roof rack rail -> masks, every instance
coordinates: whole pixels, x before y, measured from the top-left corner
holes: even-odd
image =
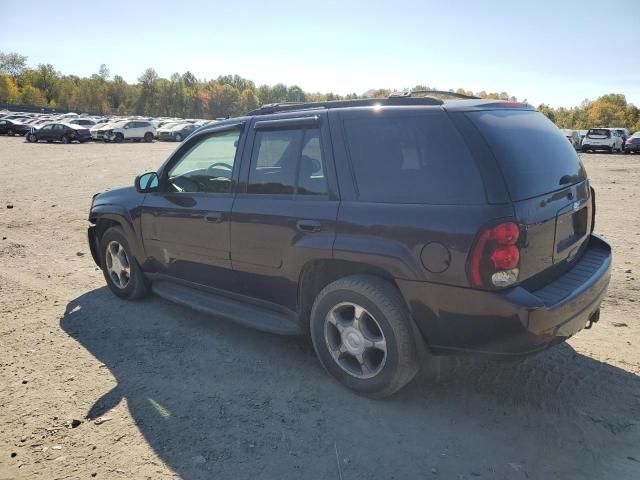
[[[402,92],[395,92],[390,94],[390,97],[409,98],[425,98],[423,97],[414,97],[414,94],[423,94],[427,96],[427,97],[431,95],[448,96],[461,99],[481,99],[481,97],[471,95],[461,94],[456,92],[436,90],[413,90],[409,89]]]
[[[414,97],[403,95],[391,95],[387,98],[376,98],[345,100],[338,100],[322,102],[313,102],[303,103],[291,102],[267,104],[247,113],[247,116],[263,115],[281,112],[292,111],[316,109],[325,109],[372,106],[399,105],[443,105],[443,100],[430,97]]]

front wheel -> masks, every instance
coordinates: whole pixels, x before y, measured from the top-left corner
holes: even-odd
[[[418,356],[410,315],[402,297],[395,286],[380,278],[367,275],[354,275],[337,280],[323,289],[317,297],[312,308],[310,324],[311,335],[315,351],[323,367],[342,384],[362,395],[378,398],[390,396],[413,379],[418,370]]]
[[[181,142],[183,138],[181,134],[179,133],[175,135],[175,139],[177,142]]]
[[[122,143],[124,141],[124,137],[122,133],[116,133],[114,141],[117,143]]]
[[[115,295],[121,298],[132,300],[140,298],[146,295],[149,289],[148,283],[131,250],[123,231],[120,227],[110,227],[103,235],[100,242],[101,262],[103,273],[108,286]]]
[[[13,129],[8,129],[7,131],[7,135],[10,136],[14,136],[15,133]]]
[[[65,135],[65,136],[62,137],[61,140],[63,144],[69,144],[70,142],[70,141],[69,137]]]
[[[152,142],[153,140],[153,134],[149,132],[146,132],[144,136],[144,141],[148,143]]]
[[[31,133],[29,133],[26,138],[29,143],[36,143],[37,141],[37,137],[35,134]]]

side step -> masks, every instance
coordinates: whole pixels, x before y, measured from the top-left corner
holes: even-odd
[[[159,296],[168,300],[191,308],[204,313],[234,321],[242,325],[271,333],[283,335],[295,335],[302,334],[302,329],[297,323],[294,317],[280,312],[230,298],[222,295],[218,295],[168,281],[154,281],[152,285],[152,291]]]

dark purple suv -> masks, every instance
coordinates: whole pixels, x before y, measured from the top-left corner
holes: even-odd
[[[388,396],[409,382],[419,369],[418,352],[425,348],[434,355],[468,353],[519,355],[533,353],[564,340],[597,320],[610,277],[611,248],[594,233],[595,196],[579,157],[564,135],[545,117],[527,104],[481,99],[449,100],[412,94],[388,99],[266,106],[247,115],[206,126],[191,134],[157,171],[138,176],[133,187],[110,190],[94,197],[90,213],[89,243],[95,262],[102,268],[109,288],[120,298],[136,299],[151,291],[170,300],[273,333],[310,335],[321,363],[331,375],[357,392],[376,397]]]

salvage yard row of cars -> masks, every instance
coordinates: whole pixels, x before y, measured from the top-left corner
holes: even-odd
[[[89,140],[119,143],[125,141],[142,142],[150,142],[154,140],[181,142],[197,129],[221,120],[185,119],[174,118],[94,116],[73,113],[57,114],[47,114],[14,112],[0,111],[0,134],[25,136],[26,140],[33,143],[39,141],[71,143],[75,141],[83,143]],[[640,152],[640,131],[631,135],[626,128],[592,128],[588,130],[580,130],[562,129],[564,135],[576,150],[585,152],[598,151],[632,153]]]
[[[592,128],[588,130],[579,130],[563,129],[562,131],[566,137],[575,149],[585,152],[590,152],[605,151],[611,153],[619,152],[630,153],[634,153],[640,151],[640,131],[630,135],[629,131],[625,128]]]
[[[150,142],[154,140],[171,141],[181,142],[194,131],[201,127],[217,122],[217,120],[139,117],[90,116],[83,114],[79,115],[75,113],[55,114],[47,114],[0,111],[0,134],[25,136],[27,141],[33,143],[40,141],[70,143],[75,141],[82,143],[92,140],[97,141],[120,143],[125,141],[142,142]]]

